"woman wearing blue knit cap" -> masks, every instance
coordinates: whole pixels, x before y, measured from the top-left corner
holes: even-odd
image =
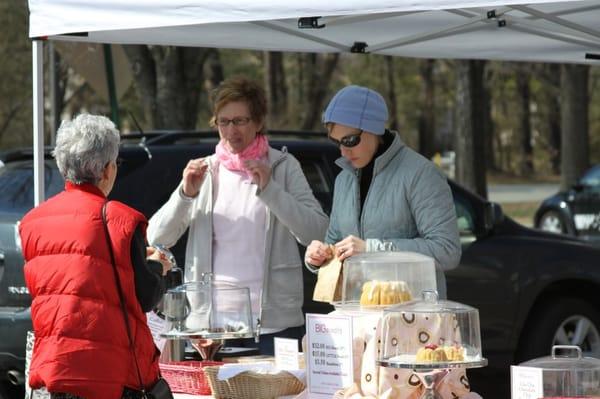
[[[358,253],[376,251],[413,251],[435,258],[438,290],[441,298],[446,296],[444,272],[457,266],[461,255],[461,249],[454,206],[451,192],[445,176],[428,160],[404,144],[398,133],[386,129],[388,111],[383,97],[374,90],[358,86],[346,86],[335,95],[324,112],[323,118],[329,137],[340,149],[342,157],[336,162],[342,169],[335,181],[334,197],[330,221],[324,242],[314,241],[308,246],[305,256],[306,265],[314,271],[334,255],[328,244],[334,244],[335,253],[341,261]]]

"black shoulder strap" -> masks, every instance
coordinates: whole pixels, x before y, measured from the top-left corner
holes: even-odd
[[[117,269],[113,250],[110,235],[108,228],[106,214],[106,209],[109,201],[107,201],[103,204],[102,211],[102,218],[104,230],[108,247],[112,265],[118,293],[122,312],[128,337],[130,349],[133,357],[141,390],[145,394],[145,390],[136,356],[132,337],[128,319],[124,297]]]

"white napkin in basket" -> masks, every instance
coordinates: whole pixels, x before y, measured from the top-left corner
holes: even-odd
[[[278,374],[281,370],[277,369],[272,362],[257,362],[248,364],[240,363],[231,363],[220,366],[217,376],[217,379],[222,380],[226,380],[246,371],[252,371],[263,374]],[[285,370],[296,377],[299,381],[305,382],[306,372],[305,370]]]

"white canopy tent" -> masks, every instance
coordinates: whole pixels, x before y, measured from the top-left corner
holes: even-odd
[[[30,36],[107,43],[129,43],[312,52],[349,52],[355,43],[365,43],[367,52],[408,57],[487,59],[566,62],[586,62],[585,53],[600,53],[600,4],[599,0],[569,1],[530,0],[526,6],[522,0],[314,0],[291,1],[255,0],[251,1],[155,0],[142,2],[134,0],[88,0],[79,2],[68,0],[30,0]],[[312,17],[317,28],[299,29],[298,20],[304,17],[309,27]]]
[[[30,38],[108,43],[172,45],[309,52],[364,52],[407,57],[510,60],[600,64],[600,0],[590,0],[481,0],[291,0],[287,1],[263,0],[150,0],[143,2],[132,0],[30,0]],[[34,148],[36,206],[43,198],[43,172],[42,41],[35,39],[33,48],[34,78]]]

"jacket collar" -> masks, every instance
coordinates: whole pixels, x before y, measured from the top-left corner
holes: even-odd
[[[107,198],[102,191],[96,186],[90,183],[75,184],[75,183],[66,180],[65,185],[65,191],[82,191],[105,198]]]
[[[375,159],[373,171],[373,175],[375,175],[385,168],[390,161],[403,149],[405,145],[401,139],[399,133],[396,131],[391,131],[392,134],[394,134],[394,139],[389,148],[385,152]],[[336,164],[343,169],[355,174],[357,171],[347,159],[343,157],[341,157],[336,160]]]

